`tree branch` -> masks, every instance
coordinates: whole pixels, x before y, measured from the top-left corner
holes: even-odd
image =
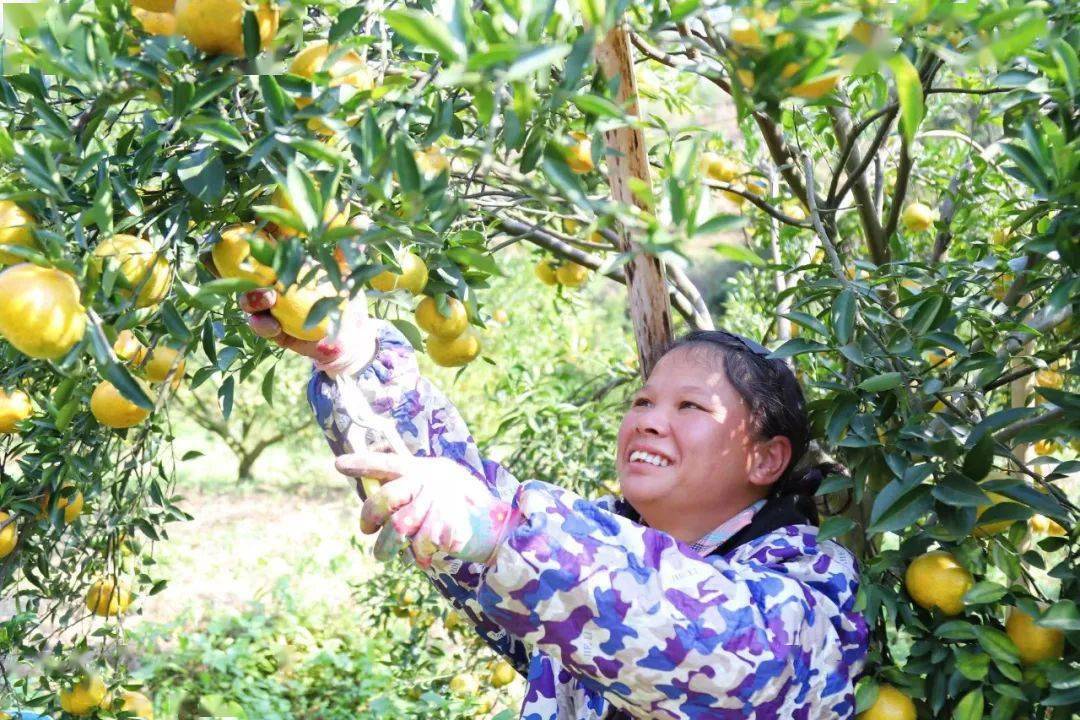
[[[831,106],[829,112],[834,131],[839,141],[849,148],[845,163],[850,174],[849,180],[854,179],[853,189],[856,200],[856,205],[865,236],[870,256],[875,264],[880,265],[887,263],[889,259],[888,245],[877,215],[872,194],[864,171],[854,174],[857,168],[866,167],[859,154],[857,143],[852,137],[852,133],[850,116],[845,108],[838,106]],[[836,224],[835,214],[832,218],[832,225]],[[834,214],[836,207],[829,208]]]

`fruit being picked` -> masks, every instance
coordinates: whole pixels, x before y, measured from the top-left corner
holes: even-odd
[[[91,675],[84,677],[75,685],[62,689],[59,694],[59,700],[61,707],[65,712],[78,716],[88,716],[104,703],[106,696],[106,687],[99,677]]]
[[[122,297],[130,297],[137,292],[135,305],[140,308],[155,305],[163,300],[168,293],[172,280],[171,270],[167,262],[148,240],[125,234],[116,234],[98,245],[91,259],[91,275],[100,277],[107,262],[117,262],[119,277],[117,281]]]
[[[241,57],[245,55],[242,29],[246,3],[242,0],[176,0],[175,13],[178,31],[200,50],[210,55],[225,54]],[[255,14],[260,40],[260,49],[265,50],[277,32],[280,13],[278,7],[269,2],[258,4]]]
[[[937,219],[937,214],[928,206],[919,202],[915,202],[906,206],[902,212],[901,219],[903,225],[909,232],[922,232],[930,229]]]
[[[253,242],[272,245],[274,241],[269,234],[248,223],[233,225],[221,231],[221,240],[212,247],[211,254],[215,266],[221,278],[236,278],[249,280],[261,287],[271,287],[277,280],[276,271],[253,257],[251,251]]]
[[[309,314],[318,301],[326,297],[333,297],[324,290],[306,285],[294,285],[283,291],[279,291],[277,300],[270,312],[277,320],[286,334],[307,341],[317,341],[322,339],[328,334],[331,318],[328,313],[313,327],[304,327]]]
[[[881,683],[878,687],[878,694],[873,704],[865,711],[858,715],[858,720],[916,720],[917,715],[915,705],[909,697],[893,686]]]
[[[0,434],[13,433],[17,428],[17,423],[29,417],[32,413],[32,405],[29,397],[25,392],[16,389],[9,392],[0,387]]]
[[[455,298],[446,297],[448,315],[443,315],[439,312],[437,300],[432,297],[424,297],[417,307],[415,314],[417,325],[430,334],[443,339],[452,339],[462,334],[468,327],[467,311],[463,303]]]
[[[124,584],[116,582],[113,578],[102,578],[93,583],[86,594],[85,603],[87,608],[95,615],[106,617],[116,616],[124,613],[130,605],[131,599],[130,592]]]
[[[1064,655],[1064,633],[1060,630],[1036,625],[1032,617],[1017,608],[1012,608],[1006,621],[1006,633],[1017,646],[1021,662],[1027,666],[1046,660],[1056,660]]]
[[[85,310],[80,302],[80,290],[72,277],[56,269],[39,267],[28,263],[22,263],[7,268],[0,273],[0,335],[22,353],[33,358],[54,360],[63,357],[83,338],[86,322]]]
[[[471,328],[455,338],[449,339],[443,339],[433,335],[428,337],[426,342],[428,354],[437,365],[444,367],[459,367],[467,364],[473,360],[479,355],[481,348],[479,338]]]
[[[905,587],[915,603],[928,610],[935,607],[947,615],[957,615],[964,610],[963,596],[974,584],[972,576],[956,559],[953,555],[945,551],[939,550],[926,553],[914,559],[910,564],[905,574]]]
[[[17,545],[18,537],[16,525],[11,516],[7,512],[0,511],[0,559],[9,555]]]
[[[22,258],[5,250],[2,246],[6,245],[36,248],[37,244],[33,236],[32,231],[36,223],[34,217],[14,202],[9,200],[0,200],[0,266],[25,262]]]
[[[101,424],[114,429],[122,429],[132,427],[146,420],[150,414],[150,410],[140,407],[123,396],[115,386],[107,380],[103,380],[94,390],[91,397],[90,408],[93,415]],[[140,381],[136,380],[145,392],[147,389]]]
[[[428,281],[428,269],[423,260],[413,252],[405,252],[398,260],[401,270],[401,274],[388,270],[384,271],[372,278],[370,283],[373,288],[382,292],[388,292],[399,289],[405,289],[415,295],[421,294]]]

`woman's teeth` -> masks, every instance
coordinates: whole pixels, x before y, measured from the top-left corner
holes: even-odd
[[[638,450],[630,454],[630,462],[645,462],[660,467],[666,467],[670,465],[670,462],[666,459],[656,455],[643,451]]]

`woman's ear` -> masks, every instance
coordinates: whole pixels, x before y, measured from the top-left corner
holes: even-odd
[[[758,442],[753,451],[749,478],[752,484],[762,486],[770,486],[781,476],[791,460],[792,450],[790,439],[785,436],[778,436]]]

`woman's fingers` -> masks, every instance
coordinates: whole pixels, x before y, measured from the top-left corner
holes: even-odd
[[[362,451],[337,457],[335,464],[336,469],[342,474],[356,478],[369,477],[383,481],[394,480],[416,468],[415,459],[410,456],[387,453]]]
[[[282,329],[280,323],[268,312],[257,312],[249,316],[248,323],[255,334],[261,337],[271,339],[276,338],[282,334]]]
[[[244,312],[251,314],[263,312],[270,310],[276,302],[277,294],[272,288],[261,288],[240,294],[239,305]]]
[[[422,486],[421,481],[415,477],[405,476],[386,484],[364,502],[361,513],[361,531],[366,534],[370,534],[380,529],[395,512],[412,502],[419,492]]]

